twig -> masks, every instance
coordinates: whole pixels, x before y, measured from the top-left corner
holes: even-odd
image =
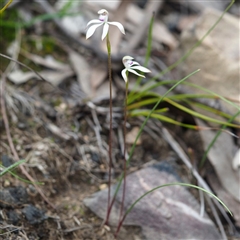
[[[1,56],[14,62],[17,63],[22,66],[33,72],[42,80],[48,82],[48,81],[43,78],[40,74],[31,68],[17,60],[10,57],[1,53],[0,52],[0,56]]]
[[[0,93],[1,106],[1,110],[5,128],[8,141],[9,144],[14,157],[16,161],[19,161],[20,159],[16,150],[13,143],[9,127],[9,122],[7,116],[5,105],[4,91],[5,89],[6,79],[6,75],[4,74],[3,73],[2,77]],[[54,209],[56,209],[54,205],[49,201],[43,193],[41,189],[34,183],[34,180],[26,170],[23,165],[19,165],[20,168],[22,172],[32,183],[44,200]]]
[[[220,231],[224,240],[227,240],[227,237],[222,224],[219,217],[215,207],[212,201],[211,202],[211,198],[207,195],[206,194],[206,198],[209,205],[216,221],[218,225]]]

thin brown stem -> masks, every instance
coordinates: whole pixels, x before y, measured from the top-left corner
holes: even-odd
[[[125,91],[125,96],[124,113],[124,146],[124,152],[123,150],[124,158],[124,168],[123,172],[124,176],[123,179],[123,189],[121,205],[119,221],[119,225],[120,224],[123,213],[124,208],[124,204],[126,192],[126,175],[127,167],[126,150],[126,132],[127,114],[127,108],[128,90],[128,82],[127,80]],[[118,233],[117,231],[116,234]]]
[[[125,91],[125,96],[124,113],[124,149],[123,153],[124,155],[124,159],[123,182],[123,189],[121,205],[119,219],[118,225],[117,229],[115,233],[115,238],[120,230],[122,223],[123,214],[124,206],[126,191],[126,177],[127,167],[126,150],[126,133],[127,113],[127,109],[128,91],[128,82],[127,80]],[[128,76],[128,72],[127,71],[126,75],[127,73],[127,77]]]
[[[1,111],[5,128],[8,141],[10,148],[16,161],[19,161],[20,159],[16,150],[14,146],[10,131],[8,118],[7,115],[5,104],[5,96],[4,98],[6,79],[6,75],[4,74],[3,73],[0,87],[1,107]],[[34,182],[34,180],[22,165],[19,165],[20,168],[22,172],[32,183],[44,200],[54,209],[56,209],[46,197],[41,190]]]
[[[108,224],[109,218],[111,211],[110,201],[111,195],[111,181],[112,163],[112,81],[111,62],[111,46],[109,38],[109,34],[107,34],[106,42],[107,46],[108,56],[108,62],[109,80],[109,91],[110,95],[109,110],[110,117],[109,132],[109,152],[108,150],[109,158],[109,170],[108,189],[108,196],[107,213],[105,223],[106,224]]]

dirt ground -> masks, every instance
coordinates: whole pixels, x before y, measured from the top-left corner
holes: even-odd
[[[44,201],[34,186],[23,182],[8,174],[0,178],[2,189],[0,196],[1,213],[0,218],[3,224],[0,239],[49,239],[53,240],[64,239],[68,240],[91,239],[114,239],[113,233],[115,228],[110,228],[102,225],[103,221],[85,207],[82,201],[93,193],[107,187],[108,171],[105,153],[100,150],[91,120],[91,111],[84,106],[67,107],[63,112],[56,111],[52,105],[48,104],[48,112],[44,111],[40,103],[35,102],[35,113],[32,117],[28,112],[21,111],[17,116],[19,120],[15,124],[10,120],[10,129],[15,146],[20,158],[24,158],[28,161],[23,165],[35,181],[43,184],[39,186],[51,205]],[[148,162],[173,159],[178,166],[180,176],[185,180],[195,183],[189,170],[181,163],[165,141],[159,135],[157,141],[151,131],[146,130],[142,135],[141,142],[137,147],[129,168],[128,173],[138,170]],[[204,152],[198,147],[194,149],[194,146],[199,146],[197,132],[176,127],[170,129],[184,148],[192,148],[194,153],[200,156]],[[113,137],[113,151],[115,155],[114,166],[114,183],[122,170],[122,157],[119,138],[115,127]],[[3,166],[8,166],[13,162],[4,127],[2,121],[1,128],[1,153]],[[143,239],[139,227],[123,227],[117,239]],[[51,101],[50,97],[60,98],[59,92],[54,89],[50,90],[46,93],[49,83],[42,83],[39,87],[42,91],[41,96],[46,102]],[[53,134],[47,126],[52,123],[60,129],[72,137],[67,140]],[[103,129],[100,136],[102,141],[107,141],[108,135],[108,129],[104,127],[107,120],[99,114],[99,121]],[[137,119],[129,119],[128,123],[130,124],[129,132],[135,127],[140,125],[141,121]],[[19,169],[13,171],[25,180],[26,178]],[[150,121],[147,126],[150,130],[153,125],[154,121]],[[132,144],[128,144],[129,151]],[[55,113],[49,116],[49,112]],[[176,136],[182,135],[181,139]]]

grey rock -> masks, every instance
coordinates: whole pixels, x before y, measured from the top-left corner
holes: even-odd
[[[203,216],[200,215],[200,206],[196,199],[190,194],[186,187],[174,185],[176,186],[164,187],[154,191],[146,196],[137,203],[133,209],[127,216],[124,222],[124,225],[130,225],[139,226],[142,228],[142,232],[146,239],[162,239],[166,240],[179,239],[222,239],[216,227],[206,214]],[[125,211],[129,208],[132,203],[146,192],[158,186],[169,183],[180,182],[180,178],[176,174],[171,166],[166,162],[154,166],[145,168],[127,176],[127,182],[125,204]],[[91,197],[84,199],[84,204],[89,208],[97,215],[101,218],[105,220],[107,207],[108,190],[106,189],[93,194]],[[112,210],[109,223],[116,226],[118,222],[122,196],[122,188],[121,186]],[[114,193],[116,188],[115,184],[111,189],[111,197]]]
[[[30,204],[31,205],[26,206],[22,211],[22,212],[25,216],[27,220],[28,220],[30,224],[38,224],[42,222],[48,218],[44,213],[45,212],[41,210]]]
[[[18,205],[26,203],[28,199],[28,195],[26,190],[24,187],[20,186],[18,187],[14,187],[1,190],[0,191],[0,207],[4,207]]]

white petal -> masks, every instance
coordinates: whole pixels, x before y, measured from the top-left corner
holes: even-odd
[[[106,36],[108,32],[109,28],[109,25],[106,23],[105,23],[103,28],[102,39],[103,40]]]
[[[126,73],[127,69],[123,69],[121,72],[121,74],[125,82],[127,83],[128,80],[127,77]]]
[[[139,76],[145,78],[145,76],[138,73],[134,70],[132,69],[128,69],[128,71],[134,73],[134,74]]]
[[[129,56],[124,56],[122,60],[124,61],[129,60],[135,59],[133,57]]]
[[[89,21],[87,25],[88,26],[91,24],[97,24],[104,23],[102,21],[95,19],[90,21]]]
[[[131,69],[135,69],[140,71],[143,72],[147,73],[152,72],[150,70],[142,66],[135,66],[131,67]]]
[[[99,24],[96,24],[91,26],[87,31],[86,35],[86,39],[87,39],[93,35],[96,29],[97,28],[103,24],[103,23]]]
[[[140,65],[138,62],[134,61],[132,61],[132,65]]]
[[[113,25],[117,26],[122,33],[125,34],[125,32],[124,28],[122,24],[118,22],[109,22],[107,23]]]
[[[102,9],[98,11],[98,14],[104,14],[104,13],[108,14],[108,11],[106,9]]]

